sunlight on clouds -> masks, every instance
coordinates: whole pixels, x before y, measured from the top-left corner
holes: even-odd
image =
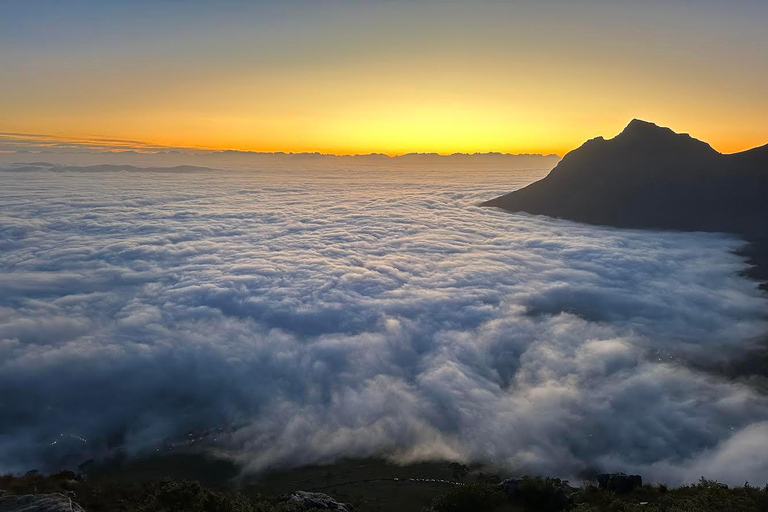
[[[110,439],[122,439],[131,451],[154,450],[165,438],[197,428],[232,427],[219,439],[218,453],[241,462],[247,471],[385,453],[402,462],[438,458],[496,463],[517,471],[573,476],[586,469],[635,471],[673,483],[691,478],[690,467],[722,480],[759,479],[766,469],[764,456],[733,472],[768,420],[768,401],[756,390],[712,373],[705,363],[724,364],[744,356],[766,328],[765,299],[753,283],[738,275],[745,263],[731,252],[740,241],[716,234],[622,231],[478,208],[478,202],[543,176],[545,169],[526,172],[365,168],[321,171],[298,167],[281,171],[46,170],[0,170],[0,365],[1,471],[44,467],[66,453],[66,443],[49,444],[64,430],[87,440],[88,456],[108,453]]]

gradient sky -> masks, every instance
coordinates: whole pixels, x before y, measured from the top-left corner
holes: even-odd
[[[582,1],[380,2],[292,1],[254,2],[5,0],[0,7],[0,131],[50,135],[61,138],[111,137],[172,146],[274,151],[315,151],[343,153],[434,151],[443,153],[485,151],[563,153],[595,135],[613,136],[634,116],[690,133],[727,153],[768,143],[768,4],[765,0],[717,1]]]

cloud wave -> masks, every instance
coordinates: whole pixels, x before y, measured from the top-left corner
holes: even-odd
[[[639,471],[649,477],[681,482],[701,476],[757,482],[768,468],[768,455],[756,449],[768,423],[768,402],[757,388],[697,369],[706,361],[726,361],[744,354],[766,330],[766,301],[754,284],[738,275],[745,263],[731,252],[741,242],[723,235],[615,230],[477,208],[479,201],[542,176],[543,170],[525,173],[392,170],[336,171],[291,170],[164,173],[151,171],[0,171],[0,470],[25,470],[47,461],[66,440],[96,454],[120,443],[140,451],[189,429],[231,426],[219,449],[254,472],[277,465],[327,461],[339,456],[384,454],[403,461],[435,458],[496,463],[512,471],[572,475],[591,470]]]

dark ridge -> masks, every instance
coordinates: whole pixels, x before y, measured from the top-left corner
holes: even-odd
[[[752,243],[744,252],[755,266],[750,276],[763,280],[768,279],[768,145],[735,154],[721,154],[706,143],[655,124],[635,119],[615,138],[606,140],[601,137],[590,140],[566,155],[545,178],[524,188],[485,202],[482,206],[498,207],[513,212],[525,212],[593,224],[629,228],[727,232],[737,234]]]

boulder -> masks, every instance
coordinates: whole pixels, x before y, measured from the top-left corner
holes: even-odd
[[[502,491],[508,498],[512,499],[517,493],[519,486],[522,482],[522,479],[518,478],[509,478],[502,481],[499,485]]]
[[[355,509],[351,505],[340,502],[323,493],[302,491],[297,491],[287,496],[287,500],[312,508],[326,510],[332,510],[340,512],[355,512]]]
[[[629,493],[636,488],[642,486],[642,477],[639,475],[629,475],[622,473],[612,473],[610,474],[601,474],[597,476],[598,484],[600,488],[612,491],[618,494],[625,494]]]
[[[6,495],[0,496],[0,512],[84,512],[84,509],[65,495],[60,493],[51,493],[49,494],[13,495]]]

